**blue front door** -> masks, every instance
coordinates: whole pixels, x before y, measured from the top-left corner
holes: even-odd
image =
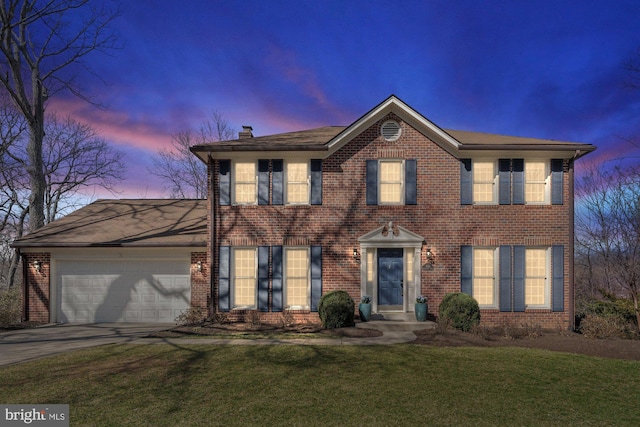
[[[378,305],[403,305],[403,249],[378,249]]]

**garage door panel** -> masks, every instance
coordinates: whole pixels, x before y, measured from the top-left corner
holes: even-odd
[[[114,261],[58,261],[58,321],[78,323],[83,322],[116,322],[120,321],[131,322],[173,322],[178,315],[190,307],[190,282],[188,261],[171,261],[118,260]]]

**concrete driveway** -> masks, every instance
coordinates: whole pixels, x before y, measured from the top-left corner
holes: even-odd
[[[132,342],[147,335],[151,332],[170,328],[175,324],[141,323],[132,323],[126,324],[104,323],[100,324],[74,325],[70,324],[60,325],[50,325],[34,328],[0,332],[0,366],[24,362],[75,350],[108,344]]]

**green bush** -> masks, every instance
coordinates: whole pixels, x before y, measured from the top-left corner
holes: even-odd
[[[610,319],[612,324],[619,324],[624,323],[637,328],[637,319],[633,303],[630,299],[618,297],[602,290],[603,299],[595,299],[597,298],[577,300],[576,307],[575,321],[577,330],[582,330],[582,324],[587,317],[597,316],[606,319]],[[593,324],[593,319],[590,320]]]
[[[444,296],[439,308],[439,321],[447,322],[454,328],[467,332],[478,325],[480,321],[480,311],[477,301],[469,295],[464,293],[451,293]]]
[[[579,331],[587,338],[597,338],[601,339],[608,338],[633,338],[635,331],[631,329],[631,323],[626,321],[621,316],[605,316],[594,314],[588,314],[582,319]]]
[[[5,327],[21,324],[21,295],[20,288],[16,286],[12,288],[6,288],[0,289],[0,327]]]
[[[353,300],[346,291],[337,290],[326,293],[320,300],[318,309],[323,328],[329,329],[355,326],[354,318],[355,316],[355,305]]]

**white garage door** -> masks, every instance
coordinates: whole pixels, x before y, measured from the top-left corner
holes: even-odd
[[[139,260],[94,261],[90,260],[81,261],[58,261],[57,266],[57,321],[75,323],[112,322],[173,322],[178,314],[190,307],[190,284],[189,261],[163,260],[159,261]]]

